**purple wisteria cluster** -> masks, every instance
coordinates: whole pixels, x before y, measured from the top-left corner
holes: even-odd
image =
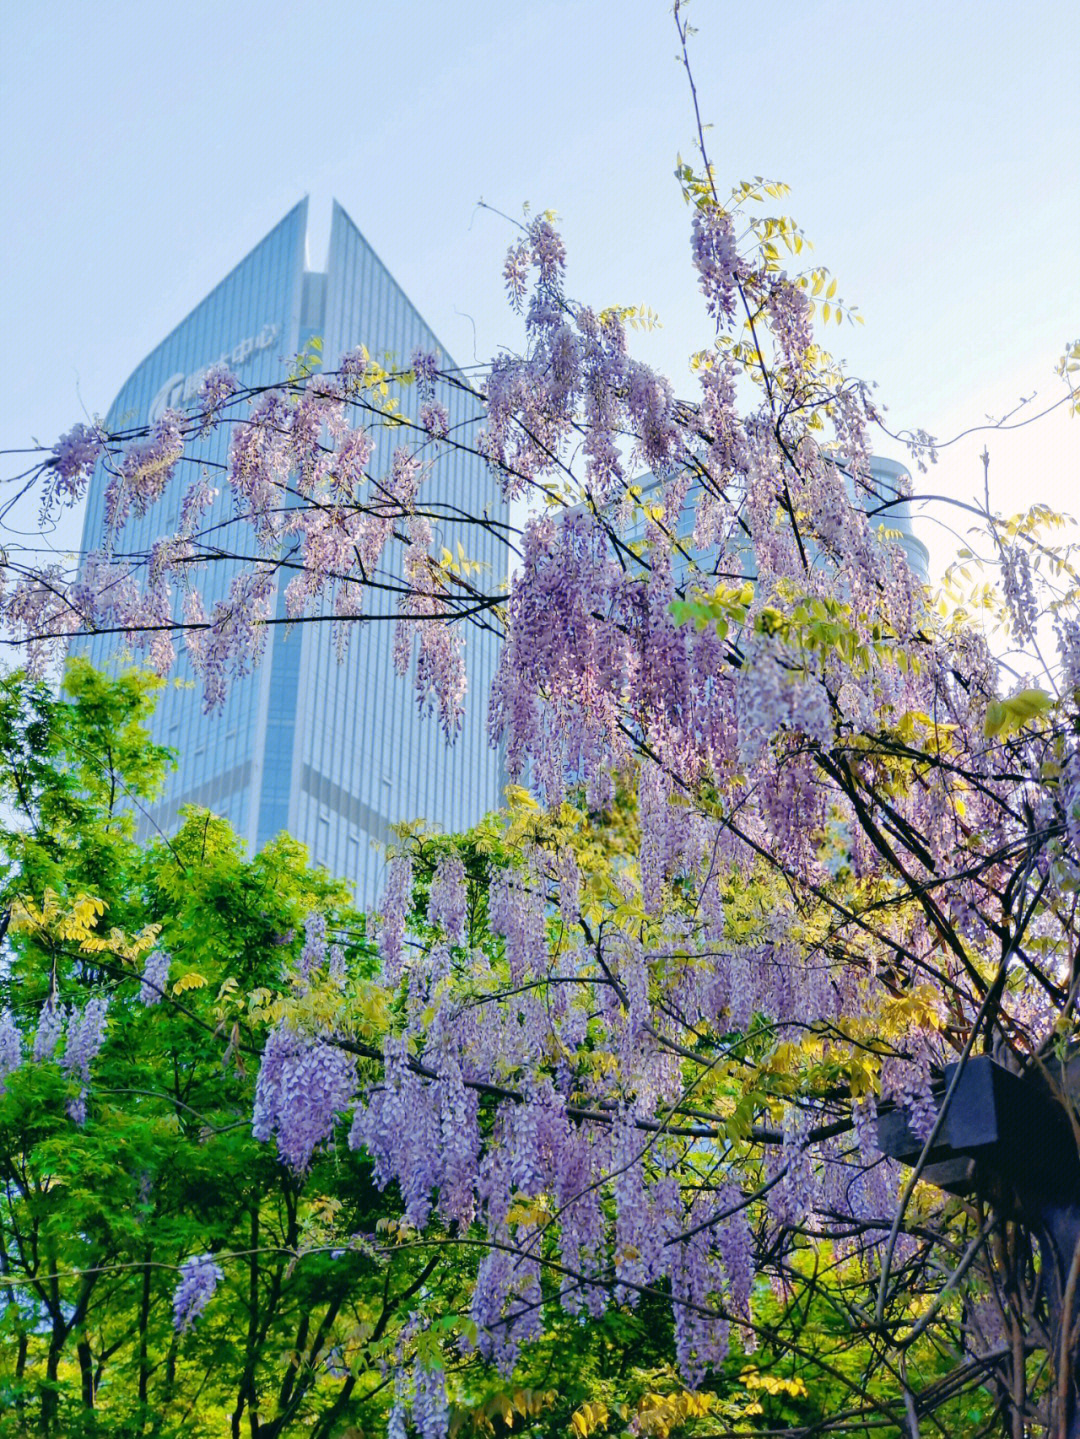
[[[155,949],[150,952],[145,962],[140,985],[140,1002],[148,1008],[158,1004],[165,995],[171,963],[171,956],[163,950]]]
[[[66,1007],[58,1003],[55,994],[50,994],[42,1005],[30,1050],[30,1058],[34,1064],[48,1064],[58,1057],[59,1069],[79,1087],[66,1103],[67,1114],[76,1124],[85,1125],[92,1065],[106,1039],[109,998],[101,995],[89,998],[81,1009],[72,1004]],[[9,1010],[0,1015],[0,1094],[4,1093],[4,1081],[24,1063],[23,1038]]]
[[[741,264],[732,215],[718,207],[708,207],[696,210],[692,223],[692,256],[709,312],[714,318],[730,320],[734,317],[737,295],[737,281]]]
[[[1031,568],[1031,559],[1026,548],[1018,544],[1003,544],[1000,549],[1002,581],[1005,602],[1011,619],[1014,636],[1020,644],[1032,639],[1039,617],[1040,609]]]
[[[386,887],[380,913],[379,947],[387,979],[393,984],[400,976],[403,959],[403,949],[408,915],[411,907],[413,870],[410,856],[407,852],[396,855],[389,863]]]
[[[182,1335],[202,1313],[210,1301],[223,1277],[223,1270],[214,1260],[210,1253],[188,1258],[180,1267],[180,1277],[173,1297],[174,1327]]]
[[[49,500],[55,499],[65,503],[72,503],[82,498],[97,461],[104,451],[104,440],[100,427],[77,424],[54,445],[54,480],[47,493]]]
[[[413,940],[414,956],[392,981],[407,985],[408,1032],[386,1037],[381,1080],[360,1093],[348,1141],[373,1156],[377,1185],[397,1182],[410,1226],[483,1224],[493,1247],[479,1265],[472,1310],[482,1352],[510,1373],[524,1344],[542,1331],[541,1268],[553,1253],[562,1270],[560,1299],[567,1312],[599,1314],[612,1299],[635,1306],[643,1293],[669,1285],[676,1305],[676,1340],[681,1368],[691,1384],[724,1360],[735,1325],[745,1349],[753,1345],[752,1295],[756,1248],[749,1197],[734,1180],[693,1193],[675,1178],[685,1164],[685,1125],[668,1134],[653,1118],[681,1106],[685,1082],[676,1044],[702,1029],[752,1029],[757,1015],[784,1030],[840,1017],[846,997],[827,964],[810,962],[792,938],[791,916],[773,915],[761,943],[739,945],[724,937],[723,906],[715,899],[719,832],[670,802],[653,816],[661,887],[677,873],[699,885],[704,928],[684,925],[651,955],[633,935],[612,933],[593,958],[582,945],[568,950],[566,925],[580,935],[580,877],[564,856],[533,845],[519,865],[493,866],[489,882],[491,925],[506,947],[496,966],[475,951],[474,971],[488,1004],[465,1003],[440,941],[427,950]],[[766,1221],[778,1233],[816,1215],[820,1224],[870,1215],[866,1194],[882,1161],[867,1136],[864,1157],[811,1145],[816,1110],[790,1108],[771,1162]],[[461,903],[464,880],[456,855],[437,860],[427,918],[442,924],[449,899]],[[259,1095],[270,1095],[282,1052],[317,1054],[326,1042],[277,1032],[268,1045]],[[402,900],[412,867],[399,858],[391,872],[387,905],[404,943],[408,911]],[[664,971],[680,980],[667,990],[667,1019],[654,1008],[651,990]],[[591,1074],[587,1056],[594,1052],[618,1056],[616,1068]],[[485,1139],[480,1106],[484,1094],[495,1107]],[[557,886],[568,878],[572,905],[558,904]],[[257,1134],[269,1136],[261,1098]],[[500,999],[501,983],[517,998]]]
[[[931,1133],[938,1072],[979,1031],[1017,1070],[1046,1058],[1051,1040],[1075,1023],[1075,895],[1080,866],[1080,632],[1073,593],[1053,599],[1059,651],[1042,688],[1006,695],[986,640],[961,621],[943,623],[887,529],[900,495],[874,482],[869,451],[876,409],[814,340],[819,303],[809,277],[784,271],[778,245],[799,238],[788,220],[754,221],[684,174],[693,209],[692,256],[709,320],[710,346],[694,358],[699,393],[688,403],[630,351],[627,310],[578,306],[564,294],[565,250],[549,216],[528,221],[506,259],[505,285],[527,328],[523,355],[500,354],[473,390],[426,352],[412,357],[417,403],[365,351],[256,395],[215,379],[197,426],[167,411],[148,432],[118,438],[72,431],[47,463],[69,495],[106,447],[108,534],[73,586],[57,571],[25,576],[4,598],[2,618],[39,665],[65,636],[106,626],[132,636],[168,624],[181,589],[185,648],[211,709],[260,659],[281,592],[288,620],[369,621],[372,596],[392,596],[393,659],[450,740],[461,732],[468,620],[496,632],[500,651],[488,703],[489,738],[541,804],[513,810],[503,846],[478,846],[477,868],[444,851],[429,874],[423,844],[392,855],[377,926],[385,1020],[379,1046],[356,1043],[344,984],[338,1017],[290,1011],[269,1033],[259,1072],[253,1130],[299,1173],[347,1121],[350,1143],[370,1154],[378,1186],[398,1186],[407,1225],[451,1237],[483,1235],[472,1309],[480,1350],[508,1372],[543,1327],[545,1265],[557,1276],[558,1302],[574,1316],[667,1295],[684,1379],[694,1386],[755,1335],[755,1272],[786,1294],[796,1242],[826,1238],[877,1286],[870,1309],[892,1303],[887,1264],[928,1233],[900,1235],[896,1173],[876,1150],[875,1095],[906,1105],[918,1136]],[[519,529],[458,512],[431,478],[463,445],[487,461],[495,497],[522,503]],[[1018,639],[1033,637],[1048,603],[1031,534],[1021,526],[1001,549],[1005,609]],[[447,1415],[440,1371],[423,1369],[398,1393],[390,1428],[441,1435]],[[516,561],[507,589],[444,544],[448,519],[506,536]],[[179,500],[180,528],[144,556],[120,556],[116,533],[168,495]],[[105,1027],[103,1000],[69,1016],[61,1064],[83,1087]],[[231,436],[218,499],[187,459],[190,439],[227,405]],[[225,521],[242,536],[247,565],[212,595],[194,582]],[[340,975],[319,915],[311,915],[292,990],[309,999],[318,970]],[[185,1265],[178,1324],[200,1312],[219,1271],[209,1256]],[[0,1083],[22,1052],[9,1014],[0,1018]],[[162,670],[174,661],[168,640],[150,652]],[[450,421],[466,389],[470,423]],[[40,1029],[42,1055],[60,1039]]]
[[[307,979],[324,964],[327,952],[325,916],[315,910],[306,916],[303,922],[305,941],[297,963],[297,971],[303,979]]]
[[[443,1220],[468,1225],[476,1210],[475,1177],[480,1150],[476,1091],[465,1087],[458,1064],[444,1060],[440,1077],[434,1081],[425,1081],[409,1066],[406,1042],[388,1035],[385,1048],[383,1085],[357,1105],[348,1140],[353,1149],[363,1145],[375,1159],[375,1180],[383,1188],[392,1178],[400,1182],[407,1221],[418,1229],[424,1226],[433,1210],[433,1191],[438,1191],[438,1210]]]
[[[145,439],[134,441],[127,448],[106,486],[104,505],[106,532],[110,539],[114,538],[125,525],[131,512],[140,517],[163,496],[171,481],[177,464],[184,453],[183,420],[177,412],[166,410]]]
[[[415,685],[421,713],[438,713],[442,729],[448,740],[453,742],[461,728],[467,684],[463,637],[460,626],[451,626],[446,615],[446,604],[431,559],[433,532],[430,522],[421,516],[409,520],[406,529],[409,541],[403,556],[403,567],[410,584],[410,593],[403,603],[403,615],[396,623],[393,655],[396,671],[403,676],[407,674],[415,656]]]
[[[80,1085],[77,1095],[67,1102],[68,1113],[77,1124],[85,1124],[91,1064],[104,1042],[109,1002],[107,998],[95,996],[88,1000],[80,1012],[71,1006],[67,1021],[65,1046],[60,1061],[61,1068]]]
[[[203,416],[199,433],[206,434],[218,423],[223,406],[241,388],[240,383],[234,373],[222,362],[208,368],[196,397]]]
[[[4,1010],[0,1015],[0,1095],[4,1093],[5,1082],[9,1075],[19,1068],[22,1057],[22,1039],[10,1010]]]
[[[78,426],[60,440],[44,470],[50,505],[74,503],[97,463],[102,464],[106,522],[101,554],[87,556],[74,582],[59,569],[23,574],[2,601],[6,624],[26,638],[28,664],[40,671],[69,635],[105,630],[122,631],[132,648],[149,648],[152,667],[164,674],[178,659],[170,631],[183,630],[185,656],[201,679],[208,711],[222,704],[228,684],[244,676],[260,660],[277,589],[282,586],[290,619],[325,614],[338,619],[333,634],[341,657],[372,582],[399,596],[399,664],[406,670],[416,650],[415,680],[420,708],[436,711],[450,736],[460,727],[465,684],[462,642],[453,620],[469,603],[468,593],[447,583],[437,561],[436,529],[416,509],[417,493],[431,466],[416,448],[398,444],[385,477],[370,473],[377,437],[364,423],[353,423],[349,408],[382,380],[379,368],[360,352],[344,357],[338,375],[315,373],[293,387],[246,396],[225,366],[214,366],[203,376],[195,418],[167,409],[145,433],[114,440],[98,428]],[[253,573],[235,576],[225,596],[195,582],[206,559],[221,555],[221,530],[204,531],[212,506],[218,523],[231,507],[234,539],[247,529],[260,559]],[[114,558],[127,521],[164,504],[167,497],[178,506],[179,524],[155,541],[144,565]],[[421,400],[417,432],[438,443],[450,433],[450,410],[435,394],[436,358],[422,354],[415,359]],[[227,411],[231,427],[223,507],[208,480],[199,445]],[[383,551],[405,531],[411,537],[404,582]],[[280,573],[283,546],[302,560]]]
[[[51,994],[42,1008],[39,1018],[32,1049],[33,1060],[37,1063],[44,1063],[52,1059],[64,1030],[64,1011]]]
[[[450,944],[459,946],[464,944],[467,907],[467,893],[465,867],[460,857],[455,854],[448,854],[440,860],[433,876],[429,895],[428,916],[430,922],[441,925]]]
[[[307,1170],[315,1150],[332,1136],[338,1120],[350,1108],[357,1089],[356,1060],[340,1047],[321,1037],[308,1039],[285,1023],[281,1023],[270,1032],[262,1055],[256,1087],[252,1125],[254,1138],[265,1141],[275,1138],[279,1157],[300,1174]]]

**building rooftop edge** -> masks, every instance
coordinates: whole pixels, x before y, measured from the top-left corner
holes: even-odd
[[[174,338],[218,292],[230,282],[236,274],[275,233],[302,213],[303,225],[303,244],[306,245],[309,196],[305,194],[275,225],[254,244],[204,296],[186,311],[184,315],[130,372],[118,391],[110,407],[110,412],[115,409],[121,397],[140,373],[158,357]]]

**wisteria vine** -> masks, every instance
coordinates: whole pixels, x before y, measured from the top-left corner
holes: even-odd
[[[71,636],[116,631],[166,673],[181,641],[212,711],[259,661],[280,590],[288,621],[331,620],[344,648],[352,625],[393,621],[396,663],[452,741],[466,703],[482,703],[515,787],[506,821],[479,846],[412,835],[392,854],[379,922],[384,1006],[381,1042],[359,1035],[352,982],[316,914],[261,1057],[253,1130],[300,1174],[322,1147],[343,1141],[370,1154],[378,1184],[399,1190],[408,1242],[473,1244],[481,1253],[465,1342],[510,1374],[553,1304],[576,1317],[661,1295],[672,1308],[677,1363],[692,1388],[770,1329],[762,1313],[807,1279],[799,1256],[821,1241],[863,1288],[844,1318],[902,1354],[915,1297],[942,1293],[966,1219],[898,1206],[900,1175],[877,1147],[878,1107],[900,1108],[927,1147],[937,1131],[944,1064],[981,1049],[1017,1074],[1048,1076],[1077,1023],[1076,896],[1080,888],[1080,625],[1073,551],[1049,546],[1035,513],[1008,526],[986,512],[989,558],[1001,564],[1000,617],[1020,645],[1052,632],[1056,656],[1011,678],[965,613],[942,618],[889,533],[889,515],[908,497],[874,480],[870,446],[878,416],[866,387],[843,376],[814,335],[836,291],[821,269],[797,270],[804,240],[792,221],[754,208],[783,190],[757,181],[721,199],[703,151],[703,169],[679,169],[692,212],[691,255],[712,332],[691,403],[630,353],[627,310],[579,306],[564,294],[565,248],[549,215],[526,221],[505,262],[508,296],[525,317],[528,346],[470,381],[425,352],[391,375],[362,352],[255,393],[215,368],[190,407],[123,436],[80,424],[60,440],[38,471],[45,509],[77,500],[91,481],[106,485],[106,532],[75,578],[8,563],[0,617],[38,670]],[[84,1123],[92,1061],[105,1036],[106,1001],[92,997],[80,1013],[42,1012],[32,1060],[59,1063],[72,1080],[71,1118]],[[443,453],[471,447],[489,464],[494,494],[529,505],[521,532],[428,498]],[[446,1433],[445,1375],[419,1364],[399,1389],[391,1428]],[[508,594],[440,543],[451,517],[458,530],[496,528],[516,558]],[[1017,1297],[1025,1282],[977,1235],[972,1295],[1003,1294],[1024,1356],[1041,1341]],[[249,557],[222,597],[206,602],[199,575],[223,559],[214,489],[224,489]],[[465,696],[464,650],[473,624],[497,630],[501,657],[490,696]],[[181,1330],[208,1304],[222,1270],[205,1255],[185,1263],[175,1305]],[[144,554],[124,549],[128,522],[177,501],[178,526]],[[1055,1398],[1021,1398],[1000,1356],[971,1371],[1031,1411]],[[10,1015],[0,1016],[0,1087],[24,1060],[21,1038]],[[152,951],[139,990],[147,1007],[164,998],[171,958]],[[227,466],[208,476],[197,446],[218,425],[231,433]],[[461,395],[482,413],[481,429],[462,436],[450,421]],[[971,1347],[975,1330],[942,1310],[943,1335]],[[413,413],[386,405],[389,385],[416,399]],[[1075,1337],[1053,1361],[1075,1368]]]

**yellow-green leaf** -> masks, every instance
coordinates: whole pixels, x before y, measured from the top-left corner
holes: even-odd
[[[205,986],[207,982],[204,976],[192,971],[174,981],[172,988],[173,995],[179,995],[191,990],[199,989]]]

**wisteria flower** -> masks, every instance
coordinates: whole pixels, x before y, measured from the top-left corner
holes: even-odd
[[[180,1277],[173,1298],[174,1326],[178,1333],[184,1334],[202,1313],[212,1298],[223,1276],[223,1271],[210,1254],[205,1254],[189,1258],[180,1267]]]

